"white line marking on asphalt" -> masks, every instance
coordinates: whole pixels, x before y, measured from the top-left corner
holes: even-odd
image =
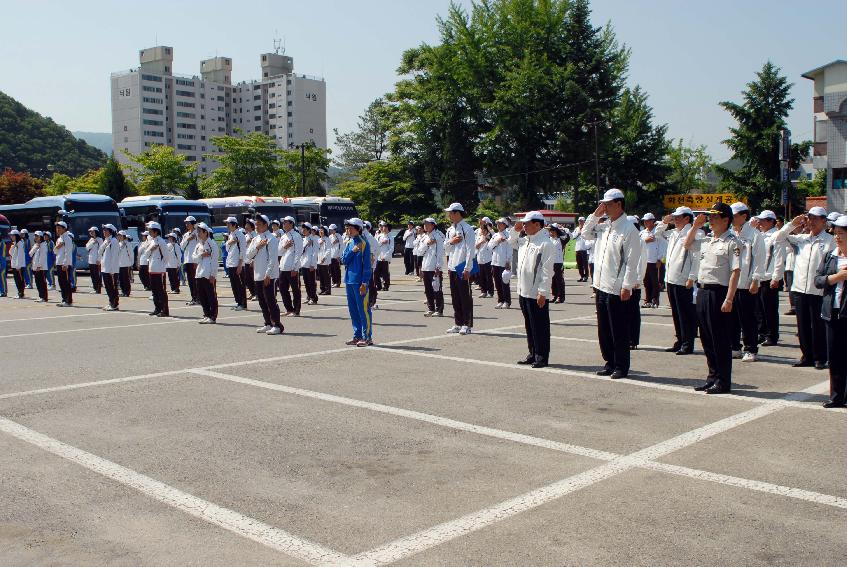
[[[600,460],[613,460],[616,454],[531,436],[468,423],[411,410],[370,402],[358,400],[341,396],[298,388],[202,369],[194,369],[191,373],[237,383],[284,393],[368,410],[384,414],[391,415],[444,427],[508,441],[550,449]]]
[[[78,383],[53,387],[49,387],[25,391],[16,392],[4,394],[0,394],[0,400],[50,393],[67,391],[89,387],[124,383],[180,374],[185,374],[186,370],[173,370],[133,376],[128,377]]]
[[[149,312],[130,311],[124,310],[119,310],[114,312],[109,312],[101,311],[93,313],[79,313],[67,315],[40,317],[33,317],[16,319],[0,320],[0,323],[20,322],[46,320],[80,317],[101,316],[128,315],[148,315]],[[195,308],[188,306],[178,307],[170,308],[170,311]]]
[[[314,565],[341,564],[348,562],[348,558],[339,552],[298,537],[260,521],[192,495],[111,461],[102,458],[37,432],[8,419],[0,417],[0,431],[135,490],[168,506],[295,558]]]

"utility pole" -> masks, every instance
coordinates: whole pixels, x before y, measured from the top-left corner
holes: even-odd
[[[790,217],[790,189],[791,183],[790,170],[791,148],[791,135],[790,130],[783,128],[780,132],[779,154],[780,166],[781,196],[781,203],[784,207],[784,217],[787,221]]]
[[[589,122],[582,126],[582,132],[587,133],[592,127],[594,136],[594,154],[595,176],[595,180],[598,200],[602,197],[602,193],[600,181],[599,158],[599,136],[598,127],[603,126],[609,128],[610,124],[603,120],[598,119]]]
[[[306,197],[306,176],[305,153],[305,144],[300,144],[301,156],[301,195]]]

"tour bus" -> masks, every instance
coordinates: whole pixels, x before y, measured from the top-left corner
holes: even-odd
[[[253,218],[258,214],[267,215],[270,220],[281,219],[287,216],[296,216],[296,211],[294,207],[284,203],[284,199],[280,197],[244,196],[234,196],[232,197],[199,199],[209,206],[212,218],[212,226],[223,226],[228,216],[234,216],[242,227],[246,218]]]
[[[8,254],[8,245],[10,241],[8,235],[9,231],[11,230],[11,226],[9,221],[4,215],[0,214],[0,255],[4,255],[4,256]]]
[[[150,195],[146,196],[128,197],[122,200],[118,205],[124,217],[124,227],[135,227],[141,232],[145,230],[146,223],[152,221],[159,222],[162,226],[163,236],[177,228],[184,230],[184,219],[189,215],[195,217],[197,222],[204,222],[211,226],[212,220],[209,207],[204,202],[183,199],[179,196],[169,195]]]
[[[299,223],[308,221],[313,224],[321,224],[326,225],[335,224],[339,227],[339,231],[343,230],[343,224],[345,220],[358,216],[354,203],[351,199],[331,196],[322,197],[312,196],[310,197],[297,197],[285,198],[284,202],[293,205],[297,213],[295,217]]]
[[[88,229],[93,226],[100,228],[105,224],[121,225],[121,214],[115,201],[107,196],[93,193],[79,192],[58,196],[36,197],[25,203],[0,207],[0,213],[7,218],[11,226],[19,229],[26,229],[31,233],[37,230],[50,231],[55,238],[55,222],[62,220],[68,224],[69,231],[74,234],[76,249],[74,261],[77,268],[88,269],[87,253],[85,245],[89,238]]]

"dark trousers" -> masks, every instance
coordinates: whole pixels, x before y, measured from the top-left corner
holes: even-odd
[[[415,266],[414,259],[413,248],[404,248],[404,259],[405,275],[411,275],[414,271]]]
[[[585,281],[589,277],[588,260],[588,251],[575,251],[577,266],[578,270],[580,279]]]
[[[96,264],[88,264],[89,268],[90,276],[92,282],[92,286],[96,293],[101,293],[103,284],[100,267]]]
[[[308,268],[301,268],[300,273],[303,279],[305,289],[307,298],[308,299],[314,302],[318,301],[316,282],[316,272]]]
[[[23,298],[24,296],[25,285],[24,274],[24,269],[22,268],[20,269],[12,268],[12,272],[14,281],[18,292],[18,297]]]
[[[238,272],[238,267],[228,267],[227,271],[231,287],[236,305],[246,308],[247,305],[246,290],[245,286],[240,274]],[[242,274],[244,271],[244,266],[242,266]]]
[[[424,289],[427,302],[428,310],[432,312],[443,313],[444,307],[443,282],[443,277],[440,273],[437,278],[439,289],[435,291],[432,283],[436,280],[435,271],[424,271],[423,274]]]
[[[147,265],[139,265],[138,272],[139,270],[139,278],[145,291],[151,289],[150,285],[149,268]]]
[[[109,300],[109,304],[111,307],[118,308],[119,306],[118,278],[118,274],[114,273],[107,273],[103,272],[102,277],[103,283]]]
[[[35,284],[39,297],[46,302],[48,299],[47,281],[46,276],[47,272],[44,270],[40,270],[36,271],[33,271],[33,277],[35,281]]]
[[[689,289],[682,285],[667,283],[667,289],[668,297],[671,309],[676,338],[674,345],[677,349],[693,350],[694,342],[696,336],[698,319],[693,297],[693,288]]]
[[[536,299],[519,296],[519,303],[524,319],[529,355],[534,357],[536,361],[548,362],[550,349],[550,332],[549,301],[545,302],[544,307],[539,307]]]
[[[771,289],[769,280],[763,281],[758,294],[759,304],[758,316],[759,318],[758,332],[760,340],[769,339],[774,342],[777,342],[779,337],[779,289]]]
[[[331,286],[332,288],[330,269],[330,265],[318,265],[317,270],[317,274],[319,283],[319,287],[321,292],[327,295],[331,295]]]
[[[588,264],[589,277],[588,275],[589,281],[593,281],[594,265],[593,261]]]
[[[128,266],[120,267],[119,276],[119,282],[122,296],[129,296],[131,292],[131,288],[130,273],[131,268]]]
[[[629,309],[630,337],[630,345],[634,347],[638,346],[640,341],[641,309],[639,303],[642,296],[642,290],[639,288],[634,288],[631,297],[626,303]]]
[[[249,293],[251,297],[255,297],[256,293],[256,283],[254,279],[254,272],[252,264],[244,264],[242,272],[242,282],[245,288]]]
[[[847,319],[842,318],[829,320],[825,324],[829,357],[830,389],[830,400],[834,403],[842,405],[847,403],[847,347]]]
[[[201,277],[194,279],[197,287],[198,298],[203,310],[204,316],[212,320],[216,320],[218,315],[218,301],[215,287],[209,279]]]
[[[374,282],[378,291],[382,291],[383,290],[388,291],[390,286],[390,262],[383,260],[379,260],[376,265],[376,269],[374,273]]]
[[[824,322],[821,316],[822,296],[800,293],[795,293],[795,302],[794,307],[796,312],[799,340],[803,361],[809,363],[826,363],[827,359],[826,338],[826,332]]]
[[[301,293],[299,273],[295,272],[294,276],[290,271],[281,271],[279,279],[279,289],[280,293],[286,313],[294,313],[299,314],[301,306]]]
[[[419,277],[421,277],[421,270],[422,266],[423,256],[417,256],[416,254],[415,259],[415,274]]]
[[[196,264],[192,263],[185,263],[184,266],[185,274],[190,291],[191,301],[197,302],[198,300],[196,285]]]
[[[154,273],[150,272],[149,277],[150,285],[153,297],[154,307],[154,313],[161,313],[169,317],[169,305],[165,285],[166,273]]]
[[[175,293],[179,293],[179,268],[167,268],[167,275],[171,291]]]
[[[330,274],[333,286],[340,287],[341,283],[341,273],[340,260],[337,258],[332,258],[330,264]]]
[[[473,327],[473,302],[471,292],[471,283],[463,278],[463,274],[458,274],[454,271],[449,271],[449,278],[450,289],[454,315],[454,321],[455,325]]]
[[[279,327],[282,331],[284,328],[280,319],[280,312],[276,297],[277,279],[272,279],[267,285],[262,281],[256,282],[257,290],[257,298],[263,315],[264,325]]]
[[[73,302],[71,282],[70,283],[71,266],[57,266],[58,281],[61,293],[62,301],[69,305]]]
[[[375,269],[368,283],[368,297],[369,305],[372,309],[376,305],[378,297],[378,292],[375,281]]]
[[[725,313],[721,311],[721,307],[725,300],[728,287],[712,285],[698,289],[696,308],[700,332],[700,339],[706,357],[708,369],[708,381],[716,382],[720,387],[731,388],[732,358],[732,340],[731,336],[732,322],[735,317],[733,312]]]
[[[647,263],[646,270],[643,282],[644,288],[644,302],[648,304],[659,305],[660,291],[658,263]]]
[[[561,303],[565,302],[565,283],[563,269],[563,263],[554,263],[553,270],[553,274],[551,282],[551,290],[552,300]]]
[[[495,290],[493,279],[492,265],[489,261],[488,263],[479,263],[478,285],[480,286],[482,293],[493,295]]]
[[[625,302],[621,300],[620,296],[607,293],[596,289],[596,300],[598,327],[598,335],[601,352],[607,370],[617,370],[625,374],[630,370],[630,305],[632,298]]]
[[[492,266],[492,270],[495,288],[497,293],[497,303],[506,303],[507,305],[511,305],[511,292],[509,283],[504,283],[502,279],[502,275],[505,270],[505,267],[499,266]]]
[[[733,307],[732,346],[733,350],[741,350],[743,341],[743,349],[745,352],[758,353],[758,328],[756,314],[758,306],[758,294],[753,294],[747,289],[739,289],[736,294]]]

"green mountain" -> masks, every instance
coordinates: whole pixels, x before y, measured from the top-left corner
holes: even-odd
[[[111,154],[113,150],[112,134],[109,132],[95,132],[73,131],[72,133],[77,139],[85,141],[88,144],[102,151],[107,155]]]
[[[77,140],[67,129],[52,120],[29,109],[4,93],[0,92],[0,170],[8,168],[18,171],[25,171],[37,177],[47,177],[53,172],[62,173],[72,176],[77,176],[91,169],[101,167],[107,159],[106,154],[81,140]]]

